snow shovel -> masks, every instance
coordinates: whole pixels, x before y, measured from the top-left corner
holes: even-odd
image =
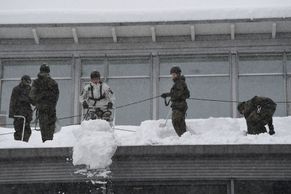
[[[167,122],[169,117],[171,113],[171,109],[168,110],[170,111],[168,111],[165,123],[161,123],[160,122],[159,127],[163,128],[166,127]]]

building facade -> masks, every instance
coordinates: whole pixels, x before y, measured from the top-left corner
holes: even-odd
[[[51,68],[51,75],[58,82],[60,89],[60,96],[57,111],[61,124],[66,125],[80,123],[82,110],[79,101],[81,88],[89,81],[90,71],[99,70],[105,80],[116,94],[116,107],[143,100],[153,98],[144,102],[116,109],[116,124],[122,124],[139,125],[142,120],[165,118],[169,108],[164,106],[163,100],[157,97],[162,93],[170,90],[172,83],[169,73],[170,68],[175,65],[181,66],[193,99],[188,100],[188,108],[187,118],[227,117],[237,117],[237,101],[247,100],[256,95],[267,96],[278,102],[276,116],[284,116],[291,115],[288,101],[291,101],[291,18],[269,18],[248,20],[226,20],[161,22],[70,24],[0,24],[0,110],[3,115],[8,113],[9,101],[12,89],[19,81],[22,75],[27,74],[35,79],[41,64],[46,62]],[[6,127],[10,124],[11,120],[5,119]]]

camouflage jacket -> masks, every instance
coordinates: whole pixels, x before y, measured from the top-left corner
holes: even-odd
[[[53,79],[52,79],[48,73],[39,73],[37,79],[33,81],[31,90],[30,95],[34,105],[38,108],[41,106],[45,105],[53,107],[57,107],[56,106],[59,96],[59,90],[57,82]]]
[[[13,88],[10,100],[9,112],[9,116],[11,117],[15,115],[21,115],[26,117],[26,119],[31,120],[32,118],[32,111],[31,104],[32,102],[30,97],[29,96],[30,90],[31,92],[31,88],[29,85],[25,85],[21,83],[19,85]]]
[[[170,97],[171,103],[172,101],[171,107],[174,109],[179,109],[183,110],[188,107],[187,106],[186,99],[190,97],[190,93],[188,89],[187,85],[184,79],[181,79],[181,77],[175,80],[174,79],[174,83],[169,93],[167,93],[167,96]]]
[[[266,97],[262,97],[254,96],[253,98],[245,102],[244,107],[244,117],[247,118],[250,116],[253,111],[258,111],[258,107],[259,109],[260,107],[261,111],[268,111],[270,109],[275,109],[276,107],[276,103],[271,99]]]

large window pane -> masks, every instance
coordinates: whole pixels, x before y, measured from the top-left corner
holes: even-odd
[[[60,123],[60,124],[64,126],[73,124],[73,118],[61,119],[61,118],[65,117],[69,117],[72,116],[73,112],[73,105],[74,91],[72,88],[72,81],[70,80],[56,80],[58,84],[60,92],[60,94],[57,106],[57,117],[60,118]]]
[[[229,78],[225,77],[204,77],[202,78],[186,78],[186,82],[191,93],[191,98],[210,99],[216,99],[230,101],[230,83]],[[230,110],[231,110],[229,102],[219,102],[203,101],[187,99],[188,106],[187,117],[188,119],[193,118],[198,118],[219,117],[230,117]],[[166,78],[161,78],[160,83],[160,91],[161,93],[170,91],[171,86],[168,85],[173,83],[171,80]],[[160,100],[160,118],[165,118],[167,112],[170,107],[166,108],[163,100]]]
[[[245,101],[250,99],[255,96],[262,96],[269,97],[275,101],[284,101],[284,95],[285,97],[284,90],[284,81],[282,76],[250,76],[248,77],[240,77],[239,80],[239,100],[241,101]],[[275,113],[276,116],[286,116],[286,110],[284,102],[279,104],[277,104],[277,109]]]
[[[11,60],[3,60],[4,69],[3,74],[4,79],[2,87],[1,100],[1,111],[8,113],[9,107],[9,103],[12,90],[21,81],[4,81],[8,78],[13,79],[19,79],[25,74],[29,74],[34,80],[39,72],[39,68],[41,64],[45,63],[49,65],[51,70],[50,74],[52,78],[59,77],[57,78],[64,77],[68,79],[56,79],[59,86],[60,95],[57,107],[57,115],[59,118],[72,116],[73,112],[73,101],[74,93],[72,79],[70,78],[72,73],[72,59],[67,59],[53,58],[49,59]],[[60,118],[60,124],[65,125],[72,124],[72,118],[64,120]]]
[[[291,71],[291,55],[287,55],[287,71],[290,75]]]
[[[171,67],[176,65],[181,67],[182,71],[182,74],[189,75],[202,75],[202,77],[187,77],[186,82],[191,93],[191,98],[213,99],[226,100],[230,100],[230,89],[229,66],[228,56],[220,55],[188,55],[182,56],[162,56],[160,59],[160,76],[161,74],[159,89],[160,93],[169,92],[174,82],[169,78],[165,78],[162,76],[168,75]],[[220,117],[230,116],[230,103],[226,103],[206,101],[200,101],[188,99],[188,105],[187,118],[197,118]],[[165,118],[170,107],[165,107],[164,102],[161,98],[160,100],[159,107],[159,118]],[[219,76],[210,77],[209,74],[219,74]]]
[[[110,79],[108,83],[112,89],[116,97],[116,106],[126,105],[127,104],[149,98],[151,97],[150,86],[150,79]],[[139,125],[140,125],[141,121],[147,120],[151,119],[151,104],[150,100],[145,102],[141,103],[122,108],[117,109],[116,116],[116,124]]]
[[[84,77],[90,77],[91,72],[96,70],[100,72],[102,77],[103,75],[104,77],[104,71],[105,59],[103,58],[92,58],[90,59],[82,59],[81,61],[82,65],[82,69],[81,76]]]
[[[6,60],[2,61],[3,66],[3,75],[4,79],[7,78],[21,78],[23,74],[24,75],[26,74],[31,76],[32,77],[36,77],[39,72],[39,69],[42,64],[45,63],[49,65],[51,70],[50,75],[53,77],[71,77],[71,68],[72,60],[70,59],[40,59],[30,60],[24,59],[22,60]]]
[[[9,107],[10,99],[13,88],[19,84],[19,81],[3,81],[2,84],[2,92],[0,98],[1,96],[1,113],[4,114],[8,115],[9,113]],[[4,118],[6,119],[6,125],[7,123],[11,124],[13,123],[13,119]],[[11,125],[7,127],[13,127],[13,125]]]
[[[160,74],[163,75],[169,75],[170,69],[173,66],[180,66],[182,70],[182,73],[186,75],[193,75],[214,74],[229,74],[229,66],[228,57],[226,56],[209,56],[211,55],[196,56],[190,55],[192,56],[161,56],[160,59]]]
[[[253,73],[283,73],[283,64],[282,59],[283,59],[282,55],[273,55],[269,56],[263,55],[258,55],[254,56],[240,56],[239,59],[239,70],[240,74]]]
[[[149,59],[148,57],[144,57],[132,58],[128,57],[130,58],[110,58],[109,61],[109,76],[146,76],[150,75],[150,70],[151,70],[150,66]]]

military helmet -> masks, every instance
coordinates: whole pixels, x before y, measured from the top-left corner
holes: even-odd
[[[179,74],[181,73],[181,71],[180,67],[176,66],[175,66],[171,68],[170,73],[170,74],[174,73]]]
[[[96,78],[100,78],[100,72],[98,71],[93,71],[90,76],[91,79]]]
[[[30,84],[31,83],[31,79],[30,76],[26,75],[23,75],[21,79],[21,82],[25,84]]]
[[[42,64],[40,68],[40,72],[45,73],[49,73],[50,71],[50,67],[46,64],[44,64],[46,63]]]
[[[238,110],[240,114],[244,114],[243,113],[245,102],[240,102],[237,107],[237,111]]]

